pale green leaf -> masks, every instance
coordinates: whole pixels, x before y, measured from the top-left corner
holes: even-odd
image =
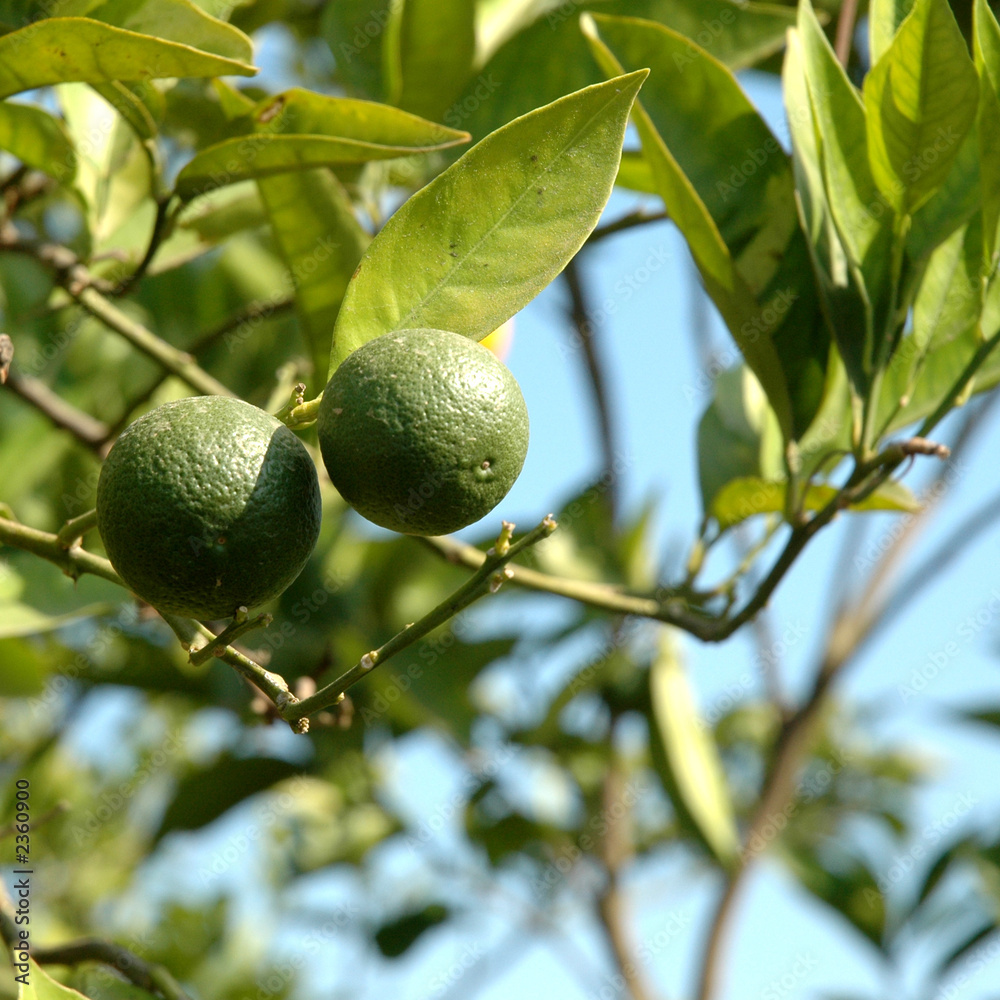
[[[897,212],[909,215],[929,199],[945,178],[976,115],[978,104],[978,77],[947,0],[917,0],[889,47],[867,76],[864,87],[870,166],[878,187]]]
[[[448,329],[480,340],[522,308],[563,269],[594,228],[614,185],[628,113],[647,72],[643,70],[573,94],[514,121],[482,141],[400,207],[375,238],[349,287],[334,332],[330,372],[352,351],[370,339],[392,330],[415,327]]]
[[[243,62],[202,52],[187,45],[160,40],[84,18],[52,18],[39,21],[19,30],[0,37],[0,97],[61,82],[76,81],[95,83],[174,77],[207,77],[219,75],[254,75],[256,68]]]
[[[195,49],[244,63],[252,63],[253,47],[251,40],[240,30],[209,14],[188,0],[108,0],[97,6],[90,6],[88,14],[92,19],[144,35],[184,44]]]
[[[761,514],[781,514],[785,511],[786,483],[770,481],[756,477],[745,477],[729,482],[716,496],[709,511],[723,531],[751,517]],[[908,488],[897,482],[888,482],[858,504],[853,505],[848,509],[858,511],[881,511],[914,512],[920,509],[920,503]],[[821,511],[837,494],[837,487],[825,484],[815,484],[807,490],[803,499],[804,510]]]
[[[72,181],[76,171],[76,153],[63,125],[55,118],[40,108],[5,101],[0,103],[0,149],[8,152],[28,166],[42,171],[59,181]]]
[[[258,188],[281,256],[288,268],[290,291],[294,290],[296,307],[310,351],[316,393],[324,387],[329,361],[330,336],[349,282],[370,239],[358,222],[348,196],[335,176],[327,169],[306,170],[258,180]]]
[[[95,91],[122,116],[141,140],[153,139],[157,135],[158,122],[162,120],[165,112],[165,99],[158,89],[149,81],[127,84],[116,81],[103,84],[91,84]]]
[[[870,0],[868,18],[870,61],[872,65],[879,60],[891,43],[901,23],[912,7],[914,0]]]
[[[83,994],[60,983],[48,975],[40,965],[33,959],[29,959],[27,963],[28,969],[22,970],[19,965],[15,965],[15,975],[22,973],[27,981],[27,986],[23,980],[18,979],[17,1000],[86,1000]]]
[[[732,803],[716,745],[711,732],[699,716],[680,656],[676,637],[672,631],[663,628],[656,657],[650,671],[651,696],[656,746],[654,754],[664,786],[671,798],[680,822],[690,830],[724,869],[734,866],[739,856],[740,844]]]
[[[464,87],[472,72],[476,45],[475,23],[476,5],[470,0],[404,0],[398,34],[398,92],[393,103],[405,110],[429,119],[440,120]]]
[[[28,605],[16,601],[0,604],[0,639],[37,635],[53,631],[66,625],[84,618],[114,613],[118,606],[106,603],[89,605],[69,613],[58,615],[46,614]]]
[[[657,191],[653,174],[648,162],[640,151],[624,151],[622,156],[616,181],[617,185],[636,191],[648,194],[656,194]]]

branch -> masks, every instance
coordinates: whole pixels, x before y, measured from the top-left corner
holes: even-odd
[[[7,382],[7,387],[49,419],[54,425],[67,431],[87,448],[101,455],[109,433],[108,427],[85,412],[68,403],[39,379],[21,376],[14,372]]]
[[[375,667],[412,644],[488,593],[494,593],[511,574],[508,562],[521,552],[551,534],[558,526],[550,514],[538,526],[514,543],[510,541],[514,525],[505,521],[496,545],[487,552],[478,570],[467,582],[420,620],[407,626],[380,647],[366,654],[354,667],[310,697],[289,705],[281,711],[282,718],[292,722],[338,703],[348,688],[359,680]]]
[[[591,233],[586,242],[588,246],[608,237],[635,227],[647,224],[671,219],[666,211],[652,212],[647,212],[643,210],[637,210],[612,222],[597,228]]]
[[[165,967],[147,962],[125,947],[96,938],[88,938],[48,948],[36,948],[31,951],[31,956],[38,964],[72,966],[87,962],[97,962],[114,968],[133,984],[149,992],[154,992],[168,1000],[192,1000]]]
[[[570,317],[582,347],[593,395],[603,456],[603,466],[608,478],[608,504],[613,515],[617,509],[617,495],[616,480],[612,473],[616,453],[614,433],[605,377],[594,343],[594,326],[576,260],[572,259],[566,266],[564,274],[571,298]]]

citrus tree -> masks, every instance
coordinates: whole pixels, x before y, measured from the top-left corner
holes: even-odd
[[[987,829],[954,829],[970,802],[921,825],[915,796],[928,768],[905,742],[870,740],[868,708],[841,695],[841,679],[867,648],[995,519],[993,498],[917,559],[908,546],[967,470],[966,454],[990,413],[1000,362],[1000,27],[987,1],[885,0],[776,4],[726,0],[344,0],[327,4],[209,0],[0,0],[0,694],[4,875],[0,922],[10,968],[0,996],[122,998],[506,995],[510,960],[543,937],[552,960],[530,982],[563,996],[786,996],[806,991],[816,956],[800,953],[763,990],[725,977],[739,893],[764,857],[849,927],[859,963],[927,997],[966,986],[993,958],[1000,846]],[[653,504],[628,509],[601,332],[617,305],[594,303],[594,269],[614,267],[615,247],[654,227],[679,234],[726,341],[698,370],[697,481],[701,510],[683,538],[656,535]],[[597,429],[590,485],[516,529],[503,504],[529,450],[527,413],[546,406],[516,383],[533,362],[520,314],[550,283],[566,298],[566,353],[580,359]],[[823,536],[842,539],[844,556],[829,578],[794,583],[827,623],[774,623],[769,610]],[[742,666],[709,706],[681,654],[720,642]],[[642,894],[672,858],[710,911],[696,920],[665,893]],[[789,141],[778,137],[743,88],[779,80]],[[816,647],[785,690],[780,653],[807,635]],[[992,623],[997,592],[958,630],[963,644]],[[654,301],[656,266],[622,288]],[[929,655],[937,670],[964,654],[957,639]],[[1000,712],[982,704],[966,716],[995,727]],[[726,640],[740,632],[756,637],[751,658]],[[852,559],[857,585],[837,588]]]

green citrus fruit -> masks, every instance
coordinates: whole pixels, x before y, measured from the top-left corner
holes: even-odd
[[[99,478],[97,497],[98,527],[111,563],[130,588],[157,609],[198,619],[217,619],[232,616],[239,606],[254,607],[279,595],[299,575],[317,540],[322,509],[315,465],[300,440],[276,418],[243,400],[219,397],[192,397],[161,405],[127,427],[110,451]]]
[[[334,484],[351,507],[376,524],[407,534],[434,535],[455,531],[485,516],[507,494],[522,469],[528,445],[528,415],[521,391],[511,372],[487,349],[467,337],[438,329],[398,330],[369,341],[347,357],[333,375],[324,392],[317,423],[323,459]]]

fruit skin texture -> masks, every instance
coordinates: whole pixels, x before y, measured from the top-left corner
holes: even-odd
[[[132,590],[160,611],[206,620],[230,617],[239,606],[254,607],[279,595],[299,575],[320,534],[321,503],[316,468],[305,447],[291,431],[270,414],[242,400],[222,397],[192,397],[161,405],[129,425],[114,444],[101,471],[97,493],[97,524],[112,565]]]
[[[378,525],[406,534],[433,535],[453,532],[484,517],[507,494],[522,469],[528,445],[528,414],[520,388],[510,371],[479,343],[453,332],[427,329],[407,329],[392,332],[365,343],[345,359],[326,386],[316,423],[324,462],[335,487],[355,510]]]

